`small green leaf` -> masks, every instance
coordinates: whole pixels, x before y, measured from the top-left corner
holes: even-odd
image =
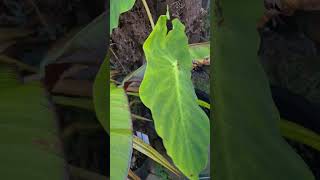
[[[123,180],[127,178],[131,158],[132,150],[132,124],[128,105],[128,101],[125,93],[122,88],[117,88],[114,84],[110,84],[110,155],[111,153],[110,162],[111,166],[110,173],[110,179],[115,180]]]
[[[111,0],[110,5],[110,11],[111,9],[110,17],[110,26],[109,31],[111,35],[113,29],[117,27],[118,27],[118,23],[120,14],[129,10],[132,8],[135,2],[135,0]]]
[[[162,139],[168,154],[173,160],[175,164],[185,175],[191,179],[197,179],[199,174],[206,166],[208,158],[209,143],[210,127],[208,118],[197,103],[197,99],[191,79],[192,59],[188,50],[188,40],[184,32],[185,28],[183,24],[177,19],[173,20],[173,30],[168,33],[166,24],[167,20],[167,16],[161,16],[158,21],[153,31],[145,42],[143,46],[147,61],[147,65],[143,81],[139,89],[142,102],[151,110],[157,132]]]
[[[211,57],[210,56],[210,43],[208,42],[204,42],[206,43],[200,43],[190,44],[189,47],[189,51],[193,60],[198,61],[196,60],[201,60],[207,58]]]

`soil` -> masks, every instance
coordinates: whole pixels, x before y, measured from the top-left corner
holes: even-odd
[[[141,66],[146,61],[143,53],[142,46],[147,37],[151,33],[152,29],[144,8],[142,1],[137,1],[132,10],[122,15],[121,14],[119,28],[114,30],[111,36],[111,49],[113,53],[113,57],[111,59],[111,66],[121,72],[125,75]],[[189,38],[189,43],[206,42],[209,38],[209,31],[208,12],[206,7],[202,7],[202,1],[196,0],[166,0],[156,1],[148,0],[147,2],[155,22],[160,15],[165,15],[167,7],[166,5],[169,4],[169,10],[173,18],[179,18],[185,25],[187,34]],[[208,0],[203,0],[204,5]]]

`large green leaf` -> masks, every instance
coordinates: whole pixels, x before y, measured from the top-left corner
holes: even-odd
[[[122,88],[117,88],[114,84],[110,84],[110,152],[111,156],[110,163],[111,164],[110,179],[115,180],[125,180],[127,176],[131,158],[132,150],[132,124],[128,105],[128,101],[125,93]]]
[[[168,154],[173,160],[176,166],[187,176],[191,179],[197,179],[200,171],[204,169],[207,163],[209,146],[210,127],[208,118],[197,104],[197,99],[191,79],[192,59],[188,50],[188,40],[184,32],[185,28],[183,24],[177,19],[173,20],[173,30],[167,33],[167,16],[161,16],[158,21],[153,31],[145,42],[143,47],[147,61],[147,65],[145,75],[139,90],[142,102],[151,110],[157,132],[162,139]]]
[[[110,11],[111,9],[110,16],[110,24],[109,31],[111,35],[112,31],[112,30],[118,26],[118,22],[120,14],[129,10],[132,8],[135,2],[135,0],[111,0],[110,3]]]
[[[61,147],[57,147],[59,141],[57,136],[58,131],[56,122],[53,111],[49,108],[50,106],[46,98],[44,90],[41,87],[40,83],[32,83],[22,84],[18,79],[17,73],[12,67],[5,64],[0,64],[0,139],[1,179],[19,180],[22,179],[37,179],[60,180],[66,177],[64,173],[64,161],[57,153]]]
[[[225,0],[215,0],[214,31],[213,33],[214,39],[213,47],[215,56],[213,63],[213,81],[214,116],[213,129],[214,133],[213,146],[213,174],[215,179],[228,180],[313,180],[314,178],[311,172],[303,161],[285,141],[281,136],[278,126],[280,118],[273,102],[267,78],[257,56],[258,43],[259,37],[256,28],[257,19],[263,15],[263,1],[250,0],[245,2],[241,1]]]

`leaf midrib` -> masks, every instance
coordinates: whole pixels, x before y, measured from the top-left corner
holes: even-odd
[[[173,64],[173,69],[175,77],[175,83],[177,96],[178,102],[179,111],[179,115],[180,119],[179,117],[180,124],[182,124],[183,134],[188,134],[185,132],[187,132],[183,122],[184,117],[183,119],[182,105],[182,101],[180,100],[181,98],[180,87],[179,74],[180,70],[179,72],[179,66],[178,61],[175,61]],[[192,160],[193,163],[193,158],[191,155],[190,157]],[[189,151],[188,148],[187,151]],[[186,140],[188,140],[187,138]]]

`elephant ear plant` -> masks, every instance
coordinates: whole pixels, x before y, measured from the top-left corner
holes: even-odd
[[[199,174],[208,164],[210,126],[209,119],[199,106],[210,108],[210,105],[198,100],[191,80],[192,60],[200,58],[209,57],[209,44],[202,46],[189,46],[184,25],[177,19],[172,20],[173,28],[170,32],[167,27],[168,16],[160,16],[155,27],[145,0],[142,0],[146,8],[153,30],[143,45],[147,63],[125,78],[120,86],[116,86],[114,82],[109,83],[109,56],[107,56],[97,75],[94,86],[94,101],[97,117],[110,135],[111,171],[111,180],[122,180],[132,173],[129,168],[133,148],[145,154],[177,175],[183,174],[190,179],[199,179]],[[246,2],[226,0],[214,0],[214,4],[213,47],[214,52],[213,75],[214,118],[212,123],[214,139],[212,140],[214,148],[211,163],[214,170],[212,174],[214,179],[229,180],[314,180],[313,175],[302,160],[289,146],[280,135],[314,147],[320,151],[319,136],[293,123],[281,119],[273,103],[267,80],[257,56],[258,36],[255,26],[262,13],[263,3],[259,1],[250,0]],[[181,173],[154,149],[133,136],[131,114],[124,86],[132,77],[143,79],[137,95],[141,100],[151,111],[156,131],[161,138],[168,154]],[[110,31],[118,26],[118,19],[120,14],[131,9],[135,1],[122,1],[111,0]],[[110,89],[110,101],[107,93]]]
[[[160,17],[153,31],[145,42],[143,46],[147,61],[147,65],[143,80],[139,90],[142,102],[151,110],[155,125],[156,130],[158,134],[162,139],[168,155],[172,158],[175,164],[185,175],[191,179],[197,179],[199,174],[206,166],[208,157],[210,128],[208,117],[206,115],[197,103],[197,99],[191,79],[192,61],[188,47],[188,40],[185,34],[185,26],[177,19],[172,20],[173,30],[168,32],[167,27],[167,16],[160,16]]]
[[[190,54],[186,36],[184,32],[184,27],[179,20],[173,20],[174,28],[167,37],[167,28],[166,26],[167,16],[161,16],[153,32],[145,43],[144,48],[148,61],[152,64],[147,66],[147,74],[143,83],[141,98],[144,103],[151,108],[158,134],[162,137],[167,150],[176,165],[184,174],[192,179],[197,179],[200,171],[204,169],[207,163],[209,146],[209,122],[208,118],[198,105],[197,100],[191,80],[192,59]],[[110,160],[113,168],[111,168],[111,179],[124,179],[128,173],[128,167],[131,155],[126,151],[132,148],[132,133],[131,125],[123,122],[131,121],[130,115],[125,117],[123,112],[119,113],[119,111],[123,111],[130,112],[124,109],[124,104],[118,106],[116,102],[125,100],[122,88],[117,87],[113,84],[110,85],[110,101],[111,105],[110,114],[111,120],[109,125],[107,114],[108,110],[102,108],[107,106],[107,97],[102,95],[109,77],[107,70],[109,66],[106,58],[97,76],[94,86],[94,96],[95,108],[99,119],[111,136],[110,148],[112,155]],[[111,1],[110,31],[117,26],[119,14],[128,10],[132,7],[134,1],[128,2],[123,2]],[[157,93],[157,97],[150,97],[152,90],[148,88],[148,79],[152,81],[153,78],[160,79],[161,74],[155,76],[157,66],[162,67],[159,73],[170,74],[166,78],[159,82],[159,86],[162,90]],[[159,48],[156,56],[150,56],[151,51]],[[180,49],[174,52],[170,52],[170,48],[176,47],[177,45]],[[126,138],[126,143],[121,143],[119,139],[121,137]],[[180,173],[167,165],[175,174]],[[161,108],[167,109],[165,113],[159,112]],[[165,98],[171,92],[175,92],[170,96],[173,98]],[[159,98],[169,101],[159,103]],[[192,54],[198,55],[196,49]],[[194,131],[200,132],[192,136]],[[128,161],[126,165],[120,162]],[[149,85],[158,87],[158,84]],[[156,42],[161,41],[161,46]],[[157,104],[152,104],[154,99]],[[119,124],[124,125],[119,128]],[[174,107],[178,104],[179,108]],[[166,132],[169,128],[171,131]],[[173,87],[168,89],[166,87]]]

